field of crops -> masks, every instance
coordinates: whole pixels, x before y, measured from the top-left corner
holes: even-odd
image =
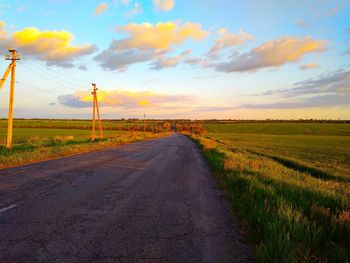
[[[208,160],[235,211],[240,215],[253,242],[257,244],[257,257],[260,262],[349,262],[350,254],[350,124],[290,123],[237,123],[235,124],[206,124],[205,127],[208,131],[207,136],[197,137],[201,144]]]

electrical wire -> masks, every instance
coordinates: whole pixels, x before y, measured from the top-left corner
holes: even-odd
[[[22,66],[28,70],[41,78],[48,80],[52,84],[58,87],[63,88],[71,92],[75,90],[72,86],[86,87],[86,84],[82,84],[84,81],[76,79],[66,75],[62,76],[59,72],[55,70],[50,67],[50,68],[46,70],[41,67],[38,62],[28,59],[22,59],[23,63],[17,64]],[[25,83],[21,81],[16,81],[16,83],[29,88],[37,90],[41,92],[44,92],[48,94],[58,96],[60,94],[49,91],[48,90],[39,88],[30,84]],[[107,97],[112,101],[116,100],[107,93],[99,88],[98,90],[100,91]],[[86,89],[87,91],[91,92],[91,89]]]
[[[29,84],[24,83],[21,81],[16,81],[16,83],[26,87],[28,87],[39,91],[42,92],[53,95],[57,96],[61,94],[59,94],[48,91],[44,89],[41,89]]]
[[[66,75],[64,77],[71,80],[72,81],[76,83],[84,83],[87,81],[79,79]],[[60,75],[61,77],[61,73],[57,71],[52,67],[49,67],[49,70],[55,73]]]
[[[53,84],[61,88],[67,89],[67,90],[71,91],[73,90],[71,86],[68,86],[64,84],[60,83],[41,73],[29,66],[23,63],[22,66],[23,66],[28,70],[37,75],[49,81]]]
[[[64,83],[68,83],[67,82],[72,85],[79,86],[81,86],[84,81],[78,81],[74,80],[70,77],[65,75],[64,77],[58,72],[52,69],[51,67],[46,70],[42,68],[39,64],[31,60],[27,60],[27,62],[37,69],[45,74],[50,75],[50,77],[55,78],[55,79]]]

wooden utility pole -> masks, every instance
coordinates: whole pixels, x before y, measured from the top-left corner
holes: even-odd
[[[12,56],[8,55],[5,56],[5,60],[11,60],[11,62],[0,81],[0,89],[2,88],[6,79],[10,72],[11,71],[10,93],[9,100],[8,122],[7,140],[7,144],[6,147],[8,148],[12,148],[12,143],[13,117],[14,95],[15,83],[16,63],[17,60],[21,60],[16,50],[12,49],[8,49],[10,50],[8,51],[12,53]]]
[[[98,105],[97,94],[97,92],[98,88],[97,88],[95,83],[92,83],[93,89],[92,93],[93,97],[93,110],[92,127],[92,134],[91,138],[93,142],[95,139],[95,116],[97,110],[98,123],[100,132],[100,138],[103,138],[102,128],[99,109]]]

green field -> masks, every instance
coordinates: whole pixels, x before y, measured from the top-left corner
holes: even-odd
[[[41,128],[64,129],[70,129],[91,130],[92,124],[92,120],[68,120],[46,119],[15,119],[13,123],[13,128]],[[102,128],[105,130],[143,130],[143,125],[144,125],[142,120],[102,120]],[[157,126],[158,129],[161,129],[167,121],[146,120],[145,127],[149,129],[153,129]],[[4,128],[7,127],[7,120],[3,119],[0,122],[0,128]],[[96,128],[97,126],[97,120],[96,122]]]
[[[47,119],[49,120],[43,119],[15,119],[13,123],[13,127],[26,127],[24,128],[35,127],[35,128],[42,127],[56,128],[60,129],[63,128],[90,129],[92,125],[92,120],[65,120]],[[103,120],[102,125],[104,129],[119,129],[123,127],[128,127],[132,125],[142,125],[142,121],[135,121],[129,122],[125,121],[121,121]],[[2,119],[0,122],[0,127],[7,127],[7,120]]]
[[[14,144],[31,142],[50,139],[60,137],[64,138],[83,139],[89,138],[91,134],[92,123],[91,120],[71,120],[39,119],[15,119],[13,123],[13,140]],[[144,129],[149,132],[165,132],[169,131],[170,123],[165,121],[146,121],[145,126],[142,120],[123,121],[117,120],[102,120],[102,126],[104,137],[113,137],[135,131],[143,131]],[[4,145],[7,134],[7,120],[2,119],[0,122],[0,144]],[[96,120],[96,134],[98,134],[98,125]]]
[[[146,132],[143,132],[143,123],[139,121],[125,122],[127,121],[103,121],[103,139],[99,138],[99,131],[96,124],[96,141],[91,143],[91,121],[85,120],[14,120],[13,131],[13,149],[5,149],[7,133],[7,120],[0,120],[0,168],[24,164],[32,162],[50,159],[58,157],[101,149],[108,147],[161,136],[166,127],[163,122],[157,123],[158,127],[158,133],[154,133],[153,127],[154,123],[149,123],[145,125]]]
[[[292,123],[246,123],[214,124],[208,123],[204,126],[208,132],[205,136],[197,137],[211,166],[234,209],[242,218],[252,242],[256,243],[258,262],[349,262],[350,258],[350,124]]]
[[[350,124],[334,123],[243,123],[221,124],[208,123],[204,126],[210,134],[210,132],[217,133],[227,133],[248,134],[287,135],[323,135],[321,136],[330,135],[339,135],[350,136]]]
[[[81,129],[71,129],[41,128],[14,128],[13,133],[13,140],[15,144],[22,143],[31,142],[31,141],[48,139],[60,137],[64,138],[69,137],[73,139],[77,139],[90,138],[91,136],[91,130]],[[128,133],[125,131],[117,131],[105,130],[102,134],[106,137],[112,137]],[[0,142],[4,142],[6,138],[7,130],[5,127],[0,127]],[[96,134],[99,135],[99,130],[96,130]]]

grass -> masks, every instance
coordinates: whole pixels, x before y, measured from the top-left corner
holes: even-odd
[[[317,131],[314,123],[302,124],[279,123],[270,127],[265,123],[252,125],[244,134],[245,124],[207,124],[208,135],[195,138],[202,147],[205,155],[212,169],[232,206],[233,210],[240,216],[252,242],[256,244],[256,255],[259,262],[349,262],[350,258],[350,166],[350,137],[348,133],[349,126],[345,124],[325,124],[317,125]],[[271,134],[266,134],[270,128]],[[313,130],[316,134],[308,133]],[[298,127],[289,128],[293,125]]]
[[[68,121],[61,120],[57,121],[35,120],[16,120],[14,128],[13,140],[14,144],[13,148],[9,150],[4,147],[6,140],[6,127],[0,121],[0,142],[2,146],[0,146],[0,168],[4,168],[14,166],[66,156],[81,153],[102,149],[104,148],[162,136],[167,133],[156,133],[131,131],[107,130],[103,130],[104,138],[91,143],[91,131],[87,129],[85,125],[90,125],[87,121]],[[99,131],[96,129],[96,135],[99,136]]]
[[[40,128],[14,128],[13,133],[14,142],[16,143],[25,142],[29,140],[33,140],[37,139],[40,140],[44,138],[52,138],[56,136],[71,136],[75,138],[87,138],[91,137],[91,130],[79,129],[74,129]],[[102,133],[108,137],[111,136],[117,136],[128,133],[125,131],[113,131],[107,130]],[[0,139],[3,143],[5,141],[7,132],[6,128],[0,126]],[[96,134],[100,133],[96,128]]]

